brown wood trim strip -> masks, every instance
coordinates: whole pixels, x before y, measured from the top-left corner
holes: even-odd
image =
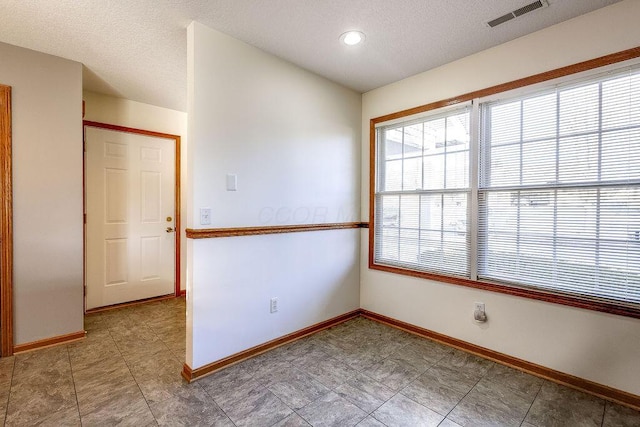
[[[375,223],[375,203],[376,181],[376,166],[377,168],[376,159],[376,137],[375,124],[373,120],[370,121],[369,140],[370,145],[369,162],[369,225],[370,223],[368,243],[369,245],[368,261],[370,269],[374,262]]]
[[[13,291],[13,208],[12,175],[12,129],[11,100],[11,87],[0,85],[0,220],[0,355],[4,357],[13,355]]]
[[[362,228],[365,223],[359,222],[348,222],[346,223],[307,224],[299,225],[289,225],[277,226],[255,227],[225,228],[205,229],[186,229],[187,238],[195,239],[214,238],[232,237],[290,233],[316,231],[345,229]]]
[[[563,305],[629,317],[636,318],[640,318],[640,309],[599,301],[585,299],[569,295],[544,291],[535,289],[513,286],[483,281],[475,281],[468,279],[411,270],[395,267],[376,264],[373,262],[370,249],[370,269],[435,281],[463,286],[478,289],[553,303]]]
[[[196,369],[193,369],[185,363],[182,371],[182,375],[189,383],[202,377],[213,373],[223,368],[240,362],[278,347],[339,324],[356,317],[360,316],[360,309],[359,309],[338,316],[281,337],[240,352],[220,360]]]
[[[26,352],[45,348],[60,345],[67,344],[82,340],[86,337],[86,331],[79,331],[74,333],[57,336],[45,339],[22,344],[16,345],[14,348],[14,354],[18,354]]]
[[[361,315],[364,317],[455,348],[465,351],[496,362],[566,386],[636,409],[640,411],[640,396],[587,380],[511,356],[439,333],[414,325],[367,310],[361,309]]]
[[[146,130],[98,122],[83,120],[83,125],[86,126],[128,133],[175,140],[175,186],[174,190],[175,204],[174,218],[175,230],[175,283],[174,292],[175,296],[180,296],[181,266],[181,213],[181,136],[170,134]]]
[[[375,264],[374,260],[375,232],[375,181],[376,167],[375,124],[400,118],[475,99],[559,78],[640,57],[640,46],[634,48],[527,77],[443,100],[370,119],[369,143],[370,147],[369,202],[369,254],[368,264],[370,269],[382,271],[459,285],[543,301],[553,303],[635,318],[640,318],[640,309],[615,305],[616,304],[589,300],[574,296],[551,293],[525,288],[471,280],[440,275]]]
[[[197,378],[193,376],[193,372],[191,368],[185,363],[184,362],[183,367],[183,368],[181,372],[181,375],[189,384]]]
[[[523,78],[468,93],[443,100],[400,111],[371,119],[373,125],[383,122],[421,113],[440,108],[472,100],[472,99],[484,97],[535,84],[578,73],[640,57],[640,46],[630,49],[596,58]]]

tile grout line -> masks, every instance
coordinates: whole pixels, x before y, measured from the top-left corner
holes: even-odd
[[[387,426],[385,423],[377,419],[373,414],[380,408],[396,396],[400,395],[434,412],[438,413],[403,394],[400,392],[405,389],[418,378],[438,363],[438,362],[444,358],[443,355],[440,359],[422,372],[419,372],[416,378],[412,379],[408,384],[397,391],[394,390],[368,375],[365,371],[368,369],[364,368],[360,370],[355,369],[359,374],[363,375],[375,382],[379,383],[388,388],[395,393],[389,398],[382,401],[384,402],[368,413],[362,421],[370,416],[382,424]],[[394,351],[390,354],[372,365],[388,360],[397,364],[398,363],[390,359],[391,356],[397,352],[405,349],[410,343],[407,342]],[[355,387],[365,393],[367,392],[357,387]]]
[[[213,396],[211,396],[205,387],[201,386],[201,388],[204,392],[214,403],[233,425],[237,427],[236,423],[235,423],[222,407],[218,403]]]
[[[78,397],[78,395],[76,387],[76,382],[74,374],[73,364],[72,364],[68,345],[65,345],[65,349],[67,354],[67,356],[69,363],[72,381],[73,383],[74,395],[76,403],[76,408],[78,412],[78,421],[79,419],[81,426],[82,424],[82,418],[80,412]]]
[[[159,425],[158,421],[155,416],[155,415],[151,409],[149,403],[132,371],[131,372],[131,367],[124,356],[117,341],[113,337],[111,334],[111,326],[108,326],[109,334],[114,341],[117,349],[129,372],[142,396],[145,401],[145,403],[156,424]],[[131,319],[128,313],[125,313],[125,317],[131,320],[135,320]],[[142,322],[147,328],[148,328],[146,322]],[[151,331],[154,333],[155,335],[155,331]]]
[[[414,382],[421,376],[438,364],[439,362],[445,358],[444,354],[443,356],[434,363],[422,372],[415,378],[411,380],[408,384],[399,390],[391,397],[383,402],[384,403],[370,413],[368,416],[372,416],[376,420],[385,425],[382,421],[379,420],[372,414],[376,411],[381,407],[399,394],[415,403],[424,407],[440,415],[443,415],[438,412],[426,406],[401,393],[408,387]],[[381,360],[383,361],[388,360],[392,355],[398,351],[404,350],[410,343],[406,343],[386,357]],[[365,373],[362,373],[366,376],[374,381],[378,382],[377,380],[371,377]],[[442,420],[446,419],[446,415],[444,419]]]
[[[395,393],[389,398],[382,401],[384,402],[370,412],[365,411],[356,404],[348,401],[358,408],[365,412],[365,417],[358,422],[360,423],[369,417],[371,417],[382,424],[386,426],[383,422],[377,419],[373,414],[375,412],[381,407],[399,394],[401,394],[401,391],[405,388],[411,383],[404,387],[400,390],[396,391],[386,386],[389,390]],[[374,382],[378,383],[380,382],[373,378],[365,372],[368,368],[357,369],[339,359],[329,355],[330,356],[354,370],[359,374],[363,375]],[[389,360],[397,364],[397,363],[389,359],[395,352],[402,350],[410,344],[408,342],[403,344],[397,349],[385,357],[376,362],[370,365],[373,365]],[[329,328],[328,333],[333,336],[340,341],[345,342],[338,334],[334,334],[332,330]],[[335,389],[347,383],[346,381],[338,386],[329,390],[335,393]],[[428,369],[418,375],[412,382],[425,372],[429,369]],[[358,387],[354,387],[359,390],[366,393],[366,392]],[[332,345],[331,343],[327,343],[328,345]],[[379,383],[383,385],[385,384]],[[415,403],[419,404],[418,402]]]
[[[535,402],[542,390],[544,383],[541,383],[540,387],[536,393],[524,417],[520,424],[522,426],[527,418],[527,417],[531,410]]]
[[[476,381],[476,382],[469,390],[456,404],[445,416],[445,419],[449,418],[448,417],[463,400],[472,392],[482,379],[484,379],[489,371],[488,369],[486,373]],[[492,362],[493,365],[495,365],[495,362]],[[454,422],[456,421],[450,420]]]
[[[11,395],[11,391],[13,386],[13,379],[15,372],[16,358],[15,356],[11,356],[9,357],[13,357],[13,362],[11,372],[11,377],[8,394],[7,393],[7,398],[5,412],[5,416],[3,422],[3,427],[7,424],[6,423],[8,415],[9,404]]]

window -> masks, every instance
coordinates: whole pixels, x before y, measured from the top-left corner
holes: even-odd
[[[469,94],[456,99],[467,99],[468,104],[454,109],[425,108],[421,116],[391,121],[375,120],[375,169],[374,176],[371,267],[549,300],[550,293],[565,303],[593,308],[593,304],[609,307],[626,307],[638,316],[640,308],[640,66],[584,80],[529,91],[524,95],[495,94],[484,99]]]
[[[479,255],[478,274],[479,278],[519,284],[636,304],[640,303],[640,72],[636,71],[531,96],[484,104],[481,108],[482,118],[479,205]]]
[[[376,259],[380,262],[422,270],[461,276],[469,276],[469,236],[468,221],[469,179],[470,111],[468,107],[464,109],[429,117],[422,120],[382,127],[377,130],[380,163],[376,201],[377,212],[376,219]]]

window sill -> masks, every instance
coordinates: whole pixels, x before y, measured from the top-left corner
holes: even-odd
[[[511,285],[500,284],[484,281],[479,281],[412,270],[391,266],[374,263],[372,259],[369,259],[369,269],[435,281],[489,291],[504,294],[562,305],[595,311],[640,319],[640,308],[634,308],[586,298],[581,298],[576,296],[539,290]]]

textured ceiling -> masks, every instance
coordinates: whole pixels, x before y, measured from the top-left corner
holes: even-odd
[[[71,59],[84,64],[84,89],[112,95],[186,112],[187,44],[186,28],[193,19],[360,92],[365,92],[613,3],[618,0],[549,0],[549,7],[535,11],[492,29],[486,22],[525,5],[534,0],[157,0],[0,0],[0,41]],[[356,47],[342,46],[338,40],[340,35],[351,28],[366,33],[366,43]]]

